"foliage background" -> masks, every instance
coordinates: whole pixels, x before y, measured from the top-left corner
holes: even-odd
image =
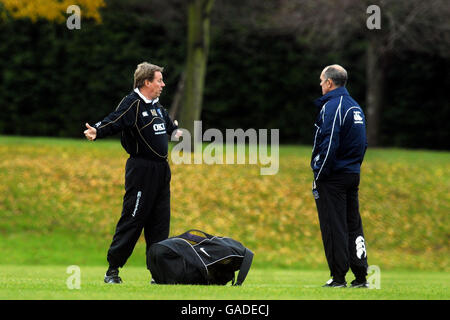
[[[91,143],[81,140],[85,122],[95,123],[115,108],[117,104],[132,88],[132,75],[137,64],[146,60],[165,67],[164,77],[167,85],[161,100],[167,108],[171,106],[185,62],[186,21],[183,0],[153,2],[109,0],[101,10],[101,20],[95,16],[82,18],[81,30],[68,30],[64,22],[41,17],[23,18],[13,17],[2,9],[7,0],[1,0],[0,6],[0,182],[0,264],[74,264],[104,265],[106,252],[120,211],[123,192],[123,168],[127,157],[117,140]],[[312,176],[309,166],[314,121],[317,111],[311,102],[320,95],[319,74],[323,66],[338,62],[346,67],[350,76],[348,89],[364,109],[367,83],[365,65],[366,39],[357,37],[342,43],[342,50],[324,49],[329,40],[324,38],[320,49],[311,39],[250,28],[244,23],[235,23],[231,14],[213,9],[210,50],[202,115],[203,128],[280,128],[280,172],[274,176],[260,176],[258,166],[242,166],[172,165],[172,236],[194,227],[215,234],[232,236],[254,250],[258,257],[254,262],[261,267],[326,267],[316,212],[310,189]],[[364,165],[360,191],[361,207],[371,263],[386,268],[449,270],[449,242],[450,138],[446,121],[450,116],[450,110],[446,88],[450,87],[449,60],[431,54],[403,51],[401,55],[392,55],[386,79],[386,98],[382,116],[380,142],[386,149],[369,148]],[[143,266],[145,245],[141,240],[128,263]],[[250,12],[243,1],[241,11],[245,14]],[[32,138],[15,136],[46,136],[54,138]],[[421,149],[407,151],[396,147]]]
[[[49,264],[104,265],[106,253],[122,207],[124,168],[127,155],[116,141],[98,141],[94,143],[71,139],[0,137],[0,213],[0,264]],[[270,176],[260,176],[260,165],[171,165],[172,172],[171,193],[171,235],[176,235],[192,228],[237,239],[255,252],[255,265],[259,267],[310,268],[324,268],[326,264],[314,200],[311,193],[310,147],[284,146],[280,150],[280,166],[278,174]],[[398,149],[373,149],[368,151],[364,165],[360,189],[360,205],[369,255],[369,264],[379,265],[381,269],[404,269],[449,270],[449,223],[450,153],[433,151],[410,151]],[[145,243],[142,238],[127,265],[145,265]]]
[[[32,135],[81,138],[84,122],[94,123],[113,110],[122,97],[132,89],[132,75],[137,64],[145,60],[165,67],[166,88],[161,99],[166,108],[170,109],[185,62],[186,43],[186,21],[183,2],[171,0],[167,6],[156,0],[148,6],[131,1],[109,0],[100,8],[101,20],[82,16],[81,30],[68,30],[64,22],[39,18],[12,18],[3,9],[0,25],[0,133],[12,135]],[[222,6],[214,6],[212,20],[211,42],[202,115],[203,128],[280,128],[280,143],[293,143],[310,144],[312,140],[312,123],[317,111],[311,102],[320,95],[319,75],[324,65],[338,62],[348,69],[350,80],[347,88],[364,109],[366,86],[365,56],[367,41],[363,37],[345,40],[341,50],[325,49],[307,38],[299,38],[292,34],[263,31],[233,21],[233,16],[221,11]],[[450,111],[447,94],[444,88],[450,87],[449,60],[435,55],[407,51],[392,57],[386,80],[386,93],[384,109],[381,116],[380,145],[417,148],[450,149],[449,130],[442,120],[450,117]],[[250,14],[250,9],[243,3],[240,11]]]

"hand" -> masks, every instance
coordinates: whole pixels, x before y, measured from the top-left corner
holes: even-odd
[[[182,136],[182,131],[178,129],[177,129],[174,137],[178,139],[178,138]],[[178,126],[178,122],[179,121],[175,120],[174,121],[175,126],[179,127]]]
[[[84,132],[84,134],[88,140],[92,141],[96,138],[97,132],[98,131],[87,123],[85,124],[87,128]]]
[[[182,131],[178,129],[177,129],[175,134],[174,137],[176,138],[180,138],[182,135]]]

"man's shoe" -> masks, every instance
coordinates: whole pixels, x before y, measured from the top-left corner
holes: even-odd
[[[119,271],[118,269],[114,269],[112,270],[108,270],[106,274],[105,273],[104,282],[106,283],[115,284],[119,284],[123,282],[119,276]]]
[[[350,288],[369,288],[369,283],[366,281],[357,281],[356,279],[351,282]]]
[[[152,278],[150,282],[151,285],[156,284],[157,284],[155,280]]]
[[[346,288],[346,284],[348,284],[344,281],[345,282],[338,282],[332,279],[330,279],[330,280],[326,282],[326,284],[321,287],[330,288]]]

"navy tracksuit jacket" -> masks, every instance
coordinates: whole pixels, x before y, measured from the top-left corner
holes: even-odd
[[[318,211],[320,225],[325,252],[331,275],[336,281],[341,282],[345,281],[345,276],[350,267],[358,281],[363,281],[367,273],[367,261],[366,246],[359,209],[358,190],[360,175],[360,167],[367,149],[366,128],[366,121],[363,111],[356,101],[351,97],[345,87],[340,87],[318,98],[315,103],[320,109],[315,125],[314,145],[311,160],[311,167],[314,174],[313,193]]]
[[[315,101],[316,106],[321,109],[315,123],[316,130],[312,155],[311,164],[315,180],[323,179],[333,173],[360,173],[360,166],[363,160],[367,145],[365,121],[365,117],[363,111],[356,101],[351,97],[345,87],[340,87],[323,96]]]

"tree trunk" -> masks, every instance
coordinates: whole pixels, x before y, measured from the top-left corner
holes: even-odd
[[[169,115],[171,119],[175,120],[178,116],[182,109],[182,102],[183,98],[185,81],[186,75],[185,71],[183,71],[180,77],[177,87],[176,92],[174,97],[169,111]]]
[[[188,20],[187,53],[185,87],[182,108],[180,115],[180,127],[187,129],[191,133],[191,137],[194,137],[194,121],[200,119],[202,107],[203,94],[210,37],[210,14],[214,0],[189,0],[188,7]]]
[[[379,146],[380,140],[380,119],[382,110],[384,90],[384,76],[385,72],[384,55],[381,54],[381,44],[377,36],[378,35],[372,35],[369,40],[367,50],[367,69],[366,67],[367,77],[366,81],[367,87],[366,92],[367,114],[367,137],[369,146]]]

